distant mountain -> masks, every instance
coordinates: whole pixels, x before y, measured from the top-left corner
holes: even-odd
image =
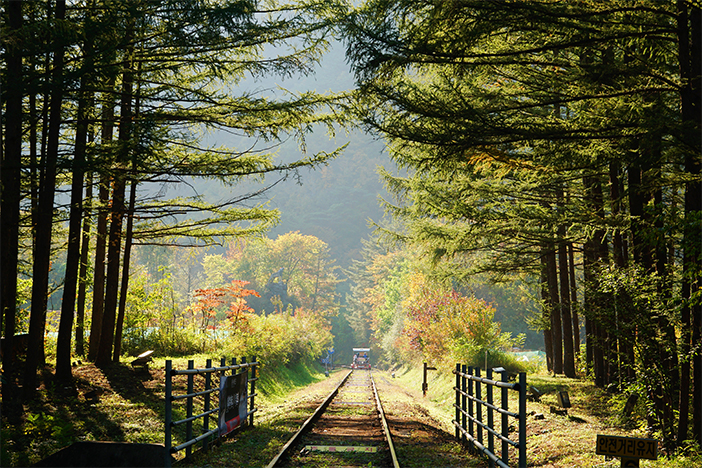
[[[270,234],[271,238],[290,231],[299,231],[303,234],[316,236],[327,243],[340,266],[347,267],[361,249],[361,239],[370,233],[369,220],[379,221],[383,214],[378,201],[380,196],[388,197],[376,170],[378,166],[391,167],[393,164],[385,152],[383,142],[358,130],[348,135],[341,131],[331,140],[324,130],[306,136],[307,152],[329,151],[348,143],[344,153],[328,165],[314,170],[304,169],[299,172],[300,180],[289,179],[273,187],[262,199],[270,200],[270,207],[281,209],[281,223]],[[275,90],[278,86],[294,92],[313,90],[320,92],[345,90],[353,87],[353,79],[345,62],[341,45],[336,45],[326,56],[322,64],[314,75],[282,79],[271,77],[261,80],[250,80],[238,86],[244,89],[270,94],[277,94]],[[196,181],[192,187],[211,201],[228,199],[240,194],[254,191],[263,186],[248,182],[231,187],[219,183]],[[243,148],[250,144],[245,140],[225,133],[208,136],[208,143]],[[287,141],[277,149],[281,162],[299,159],[302,155],[296,142]],[[276,178],[269,175],[265,182],[272,183]]]

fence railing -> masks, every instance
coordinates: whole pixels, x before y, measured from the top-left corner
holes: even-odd
[[[456,437],[465,443],[469,442],[481,453],[488,457],[491,467],[509,468],[509,450],[511,446],[518,451],[518,468],[527,467],[526,454],[526,374],[522,372],[518,376],[518,382],[509,382],[508,372],[501,368],[493,369],[501,375],[500,381],[493,380],[493,370],[487,369],[485,377],[481,377],[480,369],[457,364],[454,372],[456,376],[455,393],[455,417],[454,424]],[[508,403],[510,390],[518,393],[518,413],[510,412]],[[518,420],[518,441],[511,440],[509,436],[510,418]],[[500,389],[500,405],[496,406],[493,391],[495,387]],[[497,455],[495,447],[496,438],[501,444],[501,456]],[[500,415],[499,430],[496,430],[495,413]],[[485,391],[483,396],[483,386],[485,386]]]
[[[254,421],[256,388],[258,363],[255,357],[248,363],[244,357],[238,365],[236,358],[232,358],[229,365],[226,364],[226,358],[222,358],[219,366],[213,367],[211,359],[206,360],[206,368],[194,368],[194,360],[189,360],[187,369],[173,369],[171,360],[166,360],[165,379],[165,467],[171,467],[172,455],[182,450],[186,449],[186,458],[190,456],[194,445],[202,441],[202,450],[207,450],[209,443],[230,431],[233,427],[222,424],[222,412],[230,406],[228,402],[221,403],[225,397],[222,380],[227,376],[227,372],[231,371],[231,376],[241,376],[245,387],[241,390],[246,397],[241,404],[245,413],[242,418],[236,419],[236,427],[247,424],[252,425]],[[185,424],[185,441],[176,447],[172,445],[172,428]],[[181,375],[187,376],[186,393],[174,395],[173,378]],[[185,400],[185,419],[174,420],[174,403]],[[195,379],[198,375],[204,377],[204,389],[195,392]],[[194,435],[194,424],[198,419],[202,419],[202,428],[199,435]],[[212,397],[215,392],[219,394],[214,407]],[[210,429],[211,418],[215,421],[214,428]],[[199,414],[194,414],[197,400]],[[213,375],[220,379],[212,379]],[[246,387],[250,384],[250,390]]]

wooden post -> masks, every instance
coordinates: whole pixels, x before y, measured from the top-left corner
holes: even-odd
[[[436,370],[436,368],[434,367],[429,367],[425,361],[423,364],[423,381],[422,386],[423,396],[426,397],[426,395],[428,388],[427,371],[430,370]]]

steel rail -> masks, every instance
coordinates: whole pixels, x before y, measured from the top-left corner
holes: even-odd
[[[346,382],[353,372],[351,369],[339,384],[327,397],[324,401],[315,411],[303,424],[300,428],[283,447],[276,457],[267,465],[267,468],[273,468],[283,459],[287,456],[289,451],[302,437],[309,429],[312,425],[324,412],[330,403],[336,396],[339,390]]]
[[[288,441],[283,447],[276,457],[268,464],[266,468],[274,468],[283,460],[288,456],[290,451],[309,430],[324,412],[331,402],[338,394],[340,389],[347,381],[353,372],[353,370],[351,370],[315,411],[303,424],[300,428]],[[396,453],[387,421],[372,374],[369,371],[371,385],[379,418],[382,423],[385,437],[388,444],[393,465],[393,468],[400,468]]]
[[[400,468],[389,428],[385,414],[382,405],[381,401],[378,394],[375,382],[371,373],[370,377],[373,391],[376,402],[376,406],[381,420],[386,438],[390,451],[391,456],[394,468]]]

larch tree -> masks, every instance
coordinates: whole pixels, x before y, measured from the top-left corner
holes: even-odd
[[[76,294],[86,294],[78,285],[81,245],[81,216],[97,218],[93,313],[88,356],[102,366],[110,363],[119,337],[114,337],[119,288],[128,288],[127,260],[122,249],[124,238],[125,190],[128,185],[137,197],[129,210],[135,218],[129,241],[157,244],[221,243],[223,239],[259,235],[275,222],[278,213],[260,204],[249,204],[250,194],[212,203],[197,197],[168,200],[161,195],[141,197],[137,186],[175,184],[199,177],[235,186],[240,180],[275,172],[283,178],[300,168],[323,164],[339,152],[307,152],[304,135],[318,125],[330,130],[345,117],[336,106],[344,97],[313,92],[291,93],[241,90],[244,80],[274,74],[288,76],[310,72],[325,51],[336,5],[330,2],[304,1],[289,5],[274,1],[191,2],[167,0],[157,2],[103,1],[65,2],[61,0],[47,6],[22,2],[6,2],[2,4],[4,50],[3,101],[4,119],[2,190],[3,325],[10,340],[14,336],[17,268],[18,242],[32,243],[22,238],[16,214],[33,212],[35,245],[27,259],[32,266],[33,291],[29,350],[25,375],[27,388],[35,388],[36,368],[41,364],[52,255],[65,246],[54,232],[67,227],[68,251],[57,352],[57,378],[71,379],[71,346]],[[275,148],[283,139],[298,139],[302,155],[291,162],[277,162]],[[203,144],[206,135],[218,132],[237,135],[241,148]],[[53,197],[60,186],[70,186],[71,200],[65,207]],[[97,200],[83,201],[85,184],[99,186]],[[38,117],[35,109],[38,95],[45,96],[44,111]],[[41,31],[40,40],[30,44],[22,40],[34,31]],[[23,58],[34,67],[21,69]],[[22,142],[23,126],[30,129]]]
[[[409,223],[409,240],[424,247],[439,262],[451,262],[457,278],[475,271],[490,271],[499,280],[512,270],[540,276],[547,283],[543,289],[554,372],[574,375],[574,332],[571,328],[568,245],[576,245],[583,256],[587,357],[597,384],[621,389],[644,372],[649,376],[645,395],[655,408],[649,423],[661,430],[667,448],[675,444],[672,419],[678,405],[662,396],[678,391],[668,376],[677,369],[678,342],[675,327],[681,316],[683,342],[694,343],[699,300],[694,298],[701,267],[697,251],[689,242],[698,245],[700,164],[699,87],[699,54],[685,55],[700,48],[699,5],[689,1],[662,4],[658,2],[423,2],[370,0],[356,9],[347,22],[347,51],[359,84],[357,111],[368,127],[388,138],[392,158],[411,173],[407,178],[388,175],[388,183],[406,202],[390,209]],[[672,273],[666,247],[672,245],[689,252],[685,279]],[[679,388],[680,395],[699,394],[702,381],[693,376]],[[686,193],[684,216],[675,211],[680,193]],[[680,358],[697,370],[690,346]],[[683,310],[678,309],[674,297],[682,298]],[[688,437],[678,433],[677,444]],[[692,429],[696,440],[701,431]]]

